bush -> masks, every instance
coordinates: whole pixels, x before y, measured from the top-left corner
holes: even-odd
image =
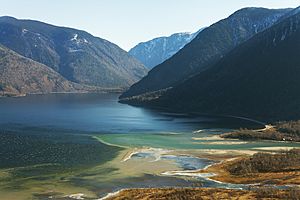
[[[294,134],[292,135],[300,136],[300,120],[296,121],[284,122],[280,122],[276,125],[278,130],[279,131],[285,133]]]
[[[285,141],[289,141],[300,142],[300,120],[298,121],[284,122],[280,122],[276,124],[276,129],[267,130],[261,131],[245,129],[241,129],[233,132],[222,134],[221,137],[225,138],[229,138],[247,140],[268,140]]]
[[[231,174],[240,175],[246,175],[252,173],[260,173],[271,172],[288,171],[293,170],[293,167],[299,167],[300,165],[300,150],[295,149],[288,151],[284,151],[277,154],[259,153],[254,154],[253,156],[248,159],[244,159],[235,163],[231,164],[228,168],[228,170]]]
[[[255,192],[257,200],[258,199],[266,199],[264,198],[272,199],[278,199],[295,200],[300,200],[300,189],[296,187],[292,187],[285,190],[280,190],[276,188],[272,187],[257,187],[259,188],[250,189]]]

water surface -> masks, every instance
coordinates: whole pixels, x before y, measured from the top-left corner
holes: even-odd
[[[202,179],[188,179],[180,177],[162,176],[152,173],[152,169],[158,171],[165,166],[183,170],[201,169],[211,163],[211,161],[185,155],[176,156],[171,154],[163,155],[158,163],[147,160],[149,155],[144,153],[137,154],[130,162],[121,162],[122,158],[116,161],[129,148],[155,148],[164,150],[191,149],[250,149],[259,147],[282,146],[288,145],[284,143],[266,142],[256,142],[225,144],[218,140],[206,141],[195,139],[210,136],[241,127],[254,128],[260,128],[261,124],[238,118],[214,116],[204,116],[168,112],[135,107],[118,103],[118,94],[53,94],[49,95],[35,95],[19,98],[0,98],[0,199],[24,199],[28,198],[45,199],[54,195],[63,196],[67,194],[82,193],[94,198],[119,189],[130,187],[205,186],[228,187],[228,184],[221,185]],[[299,144],[288,144],[296,146]]]
[[[203,128],[216,128],[220,127],[227,128],[232,128],[242,126],[257,126],[258,124],[243,120],[228,118],[207,117],[203,116],[201,117],[155,111],[147,109],[140,108],[118,103],[118,94],[53,94],[49,95],[34,95],[18,98],[4,98],[0,99],[0,125],[4,125],[9,123],[20,124],[24,126],[44,126],[85,131],[95,131],[105,133],[121,133],[144,132],[170,132],[191,131]]]

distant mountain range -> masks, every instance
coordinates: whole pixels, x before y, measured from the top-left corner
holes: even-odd
[[[151,69],[159,64],[163,63],[163,62],[171,57],[175,54],[187,44],[195,38],[204,28],[203,28],[198,31],[194,33],[180,33],[172,34],[171,36],[167,37],[161,37],[153,39],[149,41],[140,43],[134,47],[129,51],[129,54],[133,56],[140,61],[147,67]]]
[[[161,107],[178,111],[241,116],[250,117],[262,120],[271,121],[293,119],[300,119],[300,59],[299,55],[300,49],[300,9],[274,10],[268,10],[259,8],[250,8],[240,10],[228,18],[217,23],[206,29],[201,33],[188,45],[169,60],[155,68],[149,73],[154,75],[148,76],[134,86],[124,94],[121,101],[137,105]],[[201,38],[206,36],[206,41],[210,41],[208,35],[216,36],[216,32],[222,34],[222,37],[214,37],[215,41],[219,42],[223,48],[215,45],[214,51],[231,47],[236,44],[234,48],[230,48],[225,54],[213,54],[218,57],[206,56],[207,60],[203,59],[202,55],[196,52],[202,52],[203,45],[198,45]],[[153,87],[152,81],[158,80],[158,76],[164,80],[174,80],[169,66],[177,67],[176,63],[187,63],[181,66],[182,70],[198,69],[193,76],[186,75],[184,80],[169,82],[170,84],[163,84]],[[240,36],[248,36],[243,38],[249,38],[242,41]],[[206,49],[210,49],[209,47],[213,43],[208,43]],[[169,70],[169,76],[163,72]],[[145,86],[143,90],[136,88]],[[133,97],[129,94],[138,94]],[[189,56],[186,52],[190,52]]]
[[[124,88],[128,87],[146,75],[148,71],[142,63],[138,61],[116,45],[106,40],[99,38],[93,36],[87,32],[70,28],[59,27],[36,21],[28,20],[20,20],[10,17],[0,17],[0,44],[27,58],[31,59],[52,69],[58,73],[67,80],[75,83],[99,87],[100,88]],[[26,68],[30,71],[32,69]]]
[[[292,9],[281,9],[275,10],[260,8],[245,8],[236,12],[227,18],[216,23],[206,28],[198,34],[198,36],[172,57],[161,64],[153,68],[142,80],[135,84],[126,92],[120,98],[126,98],[160,90],[176,86],[187,79],[207,69],[222,58],[228,53],[236,47],[252,37],[256,34],[268,28],[278,21],[283,16],[288,13]]]

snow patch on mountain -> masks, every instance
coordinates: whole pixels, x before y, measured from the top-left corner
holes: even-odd
[[[78,34],[74,34],[70,41],[74,42],[78,45],[82,43],[84,43],[89,44],[88,40],[84,38],[83,39],[79,38],[79,35]]]
[[[150,69],[163,62],[171,57],[184,47],[184,46],[190,42],[197,36],[199,32],[203,30],[204,29],[201,29],[195,33],[186,32],[180,33],[176,33],[170,36],[166,37],[161,37],[145,42],[140,43],[130,50],[129,53],[133,56],[139,60],[146,66]]]

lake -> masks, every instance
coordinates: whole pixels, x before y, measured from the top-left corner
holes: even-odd
[[[187,155],[175,154],[175,151],[182,150],[191,151],[205,149],[249,149],[274,146],[285,146],[285,143],[267,142],[253,142],[241,143],[234,141],[230,145],[224,144],[217,139],[208,142],[200,139],[241,127],[254,128],[260,128],[262,124],[252,121],[230,117],[196,115],[177,113],[134,107],[118,103],[118,94],[53,94],[49,95],[30,95],[26,97],[0,99],[0,199],[46,199],[50,197],[58,197],[62,199],[66,195],[82,193],[89,197],[85,199],[94,199],[119,189],[131,187],[204,186],[228,187],[228,185],[213,183],[202,178],[196,179],[188,179],[180,177],[160,175],[166,170],[177,170],[200,169],[212,163],[212,161]],[[130,158],[128,152],[135,152]],[[124,158],[129,158],[125,163]],[[289,144],[295,146],[299,144]]]
[[[0,99],[0,125],[11,124],[11,123],[18,124],[25,126],[46,127],[51,127],[87,131],[93,131],[109,133],[156,132],[171,131],[192,131],[204,128],[210,128],[213,126],[228,128],[239,127],[239,125],[246,126],[257,126],[257,124],[243,120],[228,118],[205,117],[191,116],[180,114],[169,113],[134,107],[118,103],[118,94],[54,94],[50,95],[34,95],[18,98],[4,98]]]

